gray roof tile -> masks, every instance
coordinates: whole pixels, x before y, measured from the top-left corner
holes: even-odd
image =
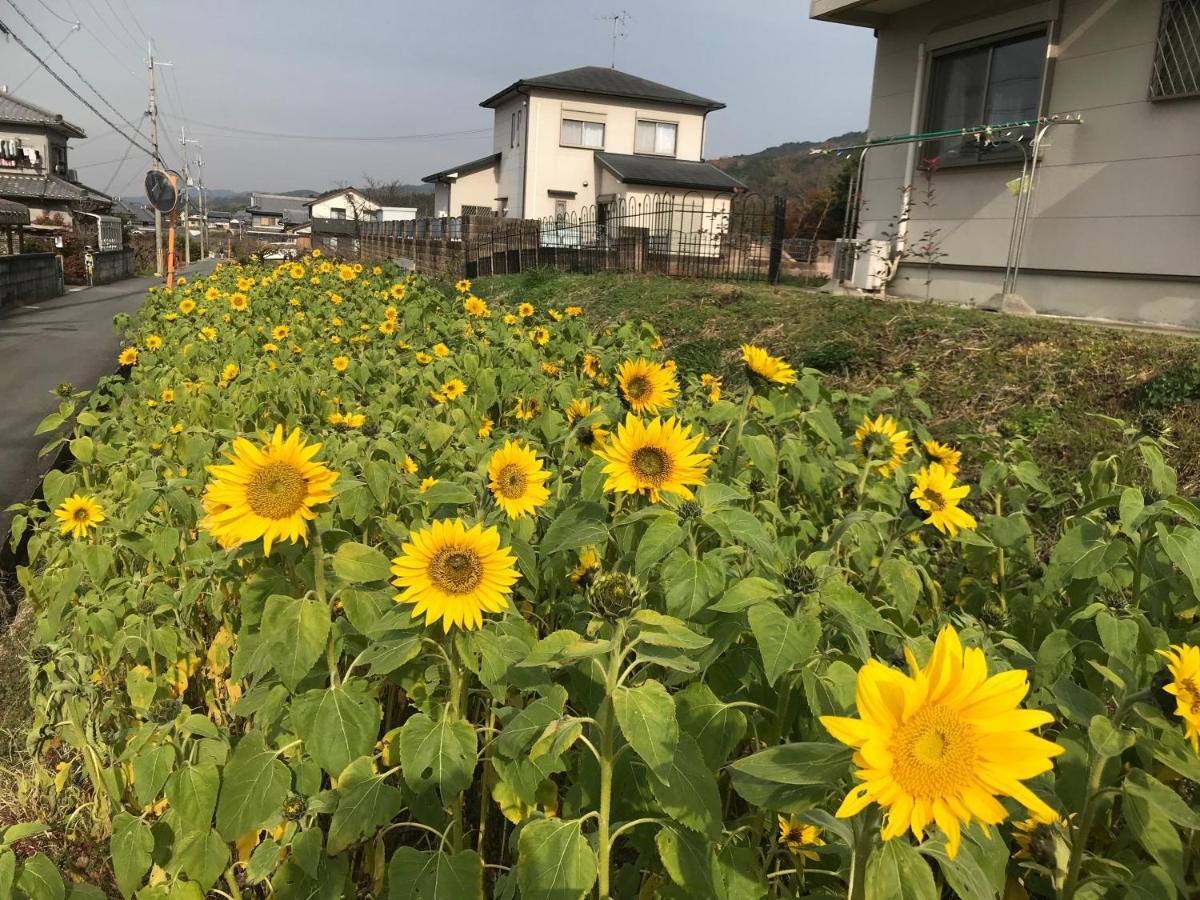
[[[5,92],[0,94],[0,122],[28,125],[38,125],[47,126],[73,137],[83,138],[87,135],[81,128],[63,119],[62,115],[53,113]]]
[[[577,68],[519,80],[480,103],[484,107],[492,107],[508,95],[524,88],[535,88],[593,94],[697,107],[710,111],[725,108],[723,103],[610,68],[595,66],[585,66]]]
[[[86,194],[83,190],[53,175],[28,175],[0,173],[0,197],[8,198],[74,201],[79,201]]]
[[[681,160],[650,156],[596,152],[595,157],[598,162],[627,184],[674,187],[721,191],[730,191],[746,187],[743,183],[707,162]]]

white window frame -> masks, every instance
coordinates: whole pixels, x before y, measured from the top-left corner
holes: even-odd
[[[634,153],[640,155],[649,155],[675,158],[678,154],[678,141],[679,123],[676,121],[638,117],[635,124],[634,147]],[[654,149],[649,150],[639,149],[638,142],[638,133],[642,125],[653,125],[655,129],[654,148],[658,147],[659,126],[669,126],[673,132],[671,151],[667,152]]]
[[[606,135],[606,122],[589,119],[582,119],[564,115],[560,123],[560,146],[586,149],[603,150],[605,145]],[[600,143],[590,143],[586,142],[587,125],[600,128]],[[568,123],[579,124],[579,141],[575,142],[567,139],[565,132]]]

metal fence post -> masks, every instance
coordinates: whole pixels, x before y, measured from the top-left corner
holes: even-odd
[[[781,265],[786,216],[786,204],[783,198],[776,196],[773,203],[773,216],[768,269],[768,283],[778,284]]]

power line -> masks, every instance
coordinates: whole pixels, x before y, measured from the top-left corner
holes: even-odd
[[[52,51],[92,92],[128,126],[143,139],[147,139],[145,135],[140,134],[138,127],[128,120],[83,74],[52,45],[50,41],[15,3],[14,0],[8,0],[9,4]]]
[[[17,84],[12,90],[13,93],[19,93],[22,87],[39,71],[39,67],[35,65],[30,71],[28,75]],[[56,54],[61,47],[80,27],[77,22],[68,33],[52,48]]]
[[[104,188],[103,193],[108,194],[109,189],[124,166],[125,162],[128,157],[129,151],[132,147],[132,144],[127,144],[125,153],[114,170]],[[143,113],[143,119],[149,114]]]
[[[58,13],[45,2],[45,0],[37,0],[40,6],[41,6],[54,17],[67,24],[79,27],[80,23],[77,19],[73,21],[64,17]]]
[[[128,68],[125,62],[119,57],[114,52],[106,41],[101,41],[91,29],[83,28],[96,45],[100,47],[120,65],[121,69],[135,79],[140,81],[140,77]],[[100,20],[114,37],[116,36],[102,16],[99,16]],[[78,18],[78,14],[69,0],[66,0],[68,8]],[[82,28],[82,22],[80,24]]]
[[[146,147],[137,143],[133,138],[126,134],[106,116],[69,84],[56,72],[27,44],[0,19],[0,34],[5,34],[12,37],[20,47],[28,53],[66,90],[106,124],[126,138],[132,144],[153,158],[153,153]]]
[[[381,143],[436,139],[490,133],[490,128],[442,132],[384,136],[356,136],[318,135],[274,132],[233,127],[180,116],[173,116],[178,120],[194,125],[255,137],[317,141],[361,142],[377,142]]]
[[[150,36],[142,27],[136,15],[130,7],[127,0],[120,0],[128,13],[131,20],[144,40],[149,41],[151,40]]]
[[[129,31],[124,22],[113,7],[109,0],[104,0],[105,5],[109,10],[115,20],[134,47],[140,51],[140,41]]]

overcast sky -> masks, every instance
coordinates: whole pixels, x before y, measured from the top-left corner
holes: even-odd
[[[423,175],[489,153],[492,113],[477,103],[518,78],[611,61],[611,25],[600,17],[624,10],[632,16],[617,46],[616,68],[727,103],[709,118],[707,154],[711,157],[751,152],[790,140],[816,140],[865,127],[874,48],[871,31],[808,21],[809,0],[439,0],[433,3],[402,0],[205,0],[0,0],[0,19],[124,131],[131,132],[42,41],[34,27],[127,119],[138,125],[146,107],[145,36],[153,37],[158,58],[174,66],[158,69],[161,144],[169,164],[178,165],[180,125],[202,143],[206,185],[239,190],[323,189],[372,177],[415,182]],[[72,141],[71,164],[91,186],[121,194],[139,193],[147,156],[135,149],[119,164],[129,144],[65,90],[11,39],[0,38],[0,82],[16,95],[63,114],[90,134],[86,141]],[[340,141],[256,136],[246,130],[321,137],[392,137],[472,131],[479,133],[396,141]]]

